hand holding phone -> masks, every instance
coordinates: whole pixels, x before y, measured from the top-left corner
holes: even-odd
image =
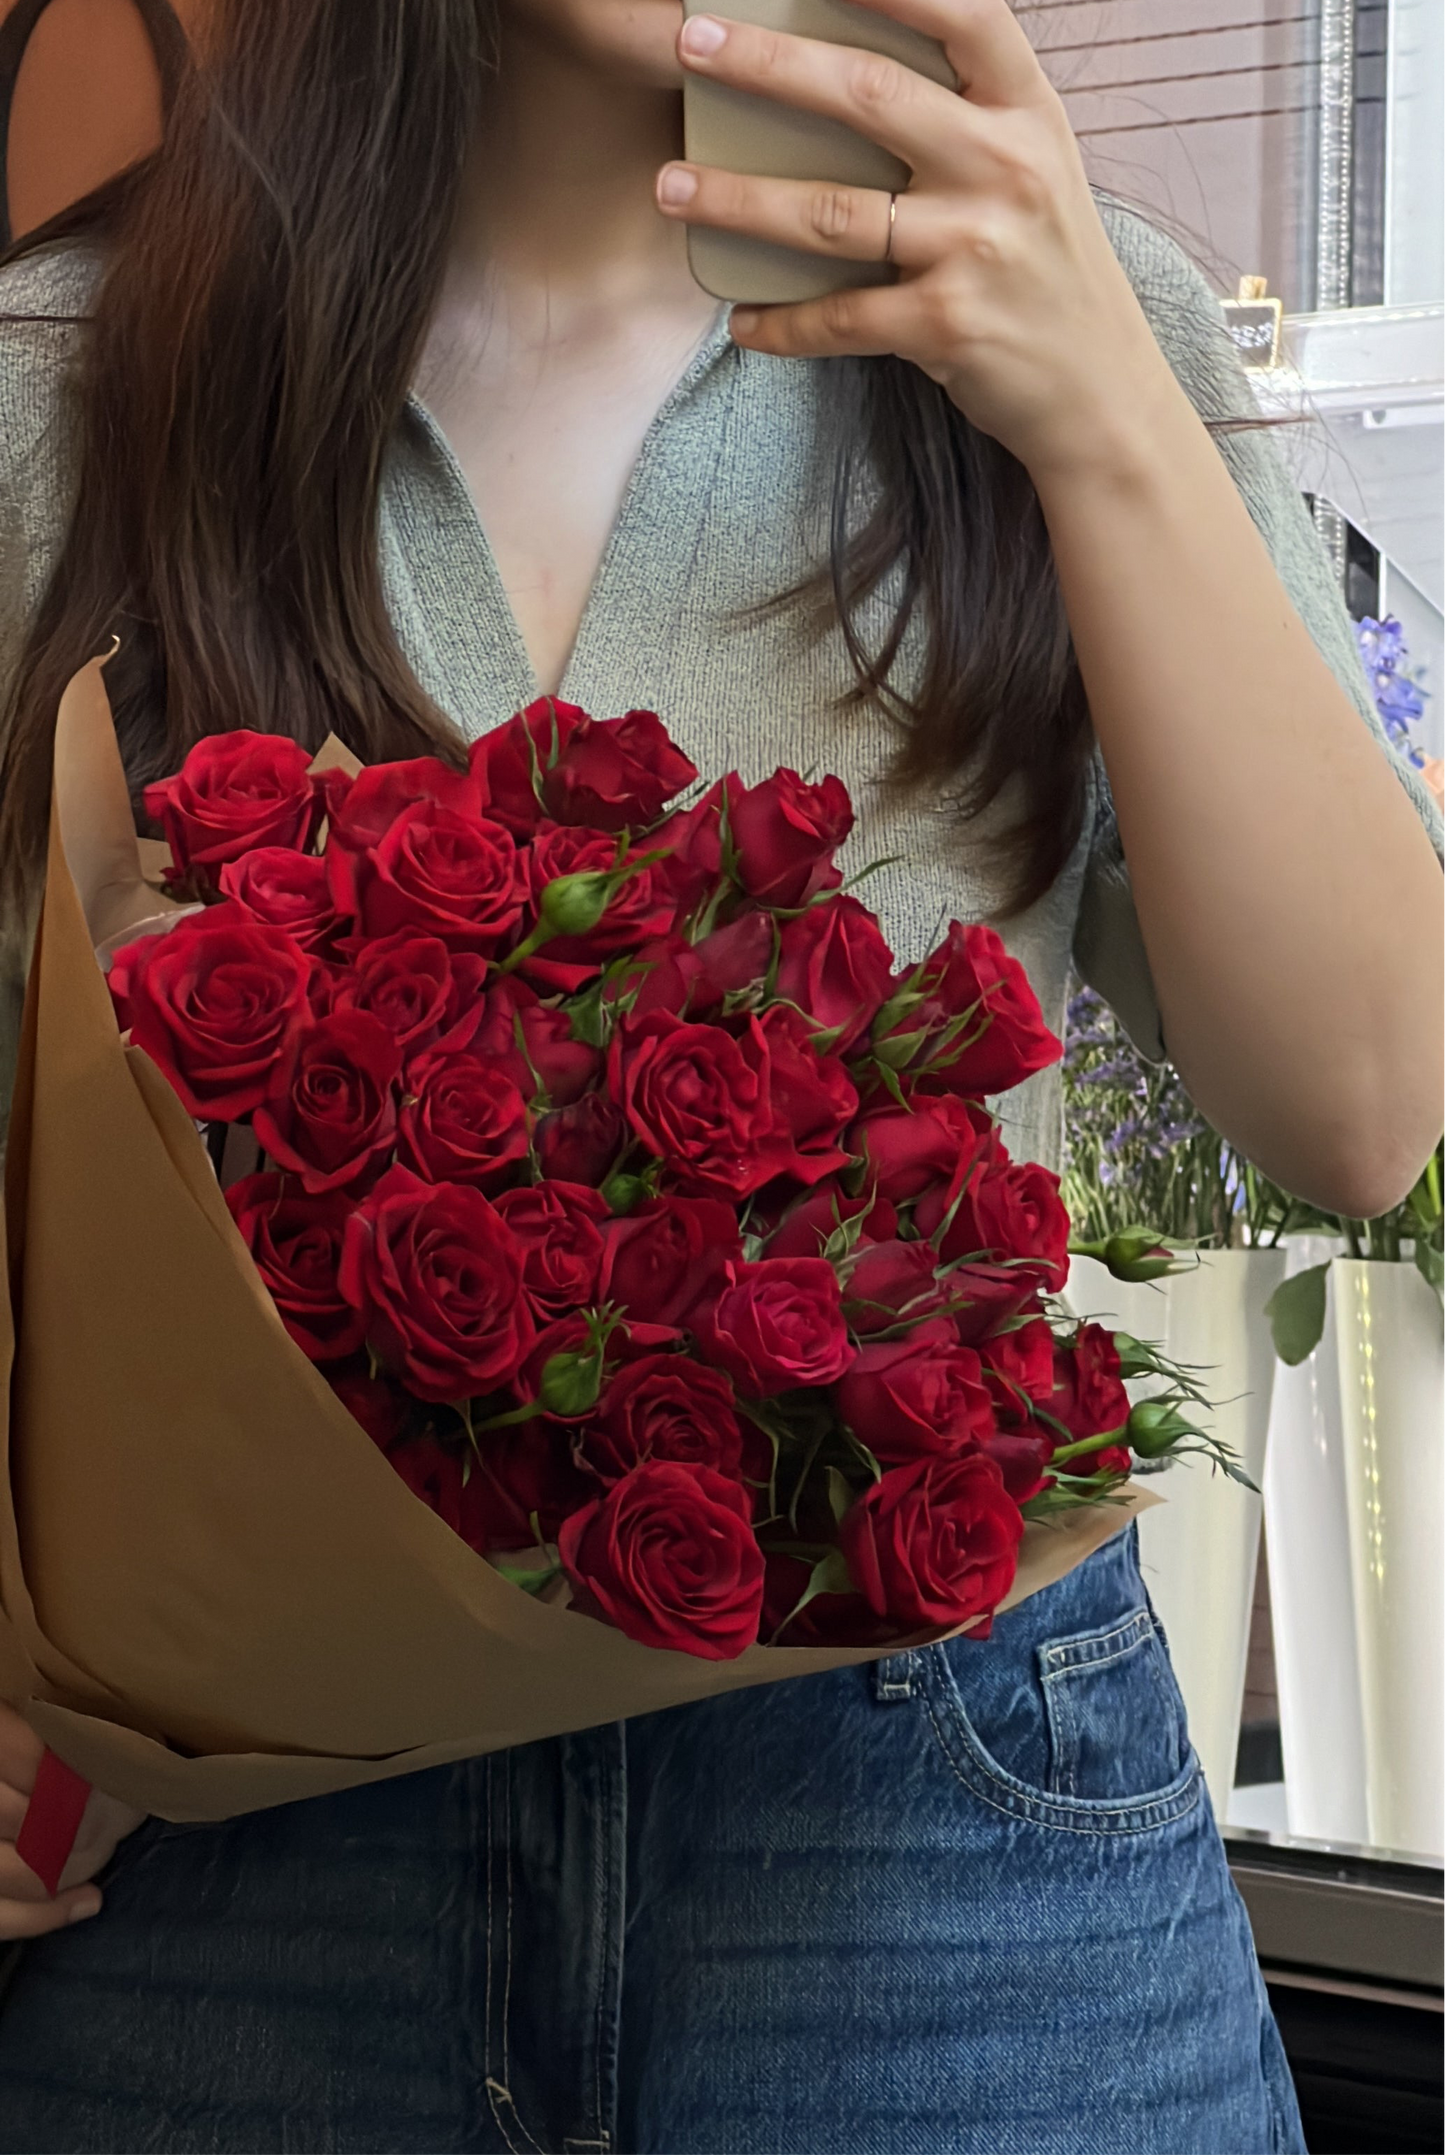
[[[826,113],[744,92],[724,82],[688,74],[684,87],[685,144],[688,161],[744,175],[875,190],[891,195],[909,186],[910,168],[897,156]],[[841,289],[890,282],[893,274],[887,260],[857,261],[810,253],[742,232],[693,225],[689,231],[689,257],[694,276],[706,291],[725,300],[768,303],[804,301]],[[727,19],[835,46],[882,54],[949,90],[958,88],[955,73],[939,43],[896,21],[842,0],[723,0]],[[688,18],[710,12],[705,0],[683,0]]]

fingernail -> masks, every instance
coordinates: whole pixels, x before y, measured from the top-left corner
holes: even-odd
[[[89,1919],[98,1913],[102,1904],[99,1893],[81,1898],[73,1905],[68,1921],[73,1924]]]
[[[721,49],[726,40],[728,32],[725,24],[711,16],[702,15],[688,18],[681,33],[682,50],[696,57],[711,56]]]
[[[658,182],[658,198],[661,203],[671,206],[683,206],[693,199],[698,189],[697,175],[685,166],[671,165],[663,169]]]
[[[756,328],[760,318],[758,310],[745,307],[734,307],[730,317],[730,328],[734,336],[751,334]]]

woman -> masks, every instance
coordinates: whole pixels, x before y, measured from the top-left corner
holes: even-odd
[[[947,44],[961,95],[869,59],[708,19],[681,29],[676,1],[486,0],[220,0],[205,74],[185,85],[167,150],[4,277],[5,856],[33,889],[59,685],[119,626],[112,680],[132,785],[173,765],[198,733],[250,722],[388,757],[449,744],[549,690],[605,711],[652,703],[705,767],[837,769],[863,805],[857,859],[897,856],[870,887],[899,951],[921,951],[941,917],[998,914],[1056,1023],[1071,949],[1148,1049],[1168,1048],[1203,1111],[1273,1177],[1333,1208],[1371,1214],[1410,1186],[1439,1129],[1434,979],[1419,950],[1439,901],[1425,808],[1383,750],[1345,621],[1298,498],[1257,432],[1213,300],[1173,246],[1088,187],[1067,122],[1005,0],[870,0]],[[0,2017],[0,2140],[25,2149],[567,2149],[1260,2155],[1303,2147],[1294,2095],[1129,1532],[976,1640],[691,1708],[212,1828],[142,1825],[96,1798],[65,1893],[45,1905],[9,1847],[0,1851],[2,1934],[30,1938]],[[699,172],[677,158],[684,68],[857,124],[915,172],[900,200]],[[721,315],[686,272],[689,221],[899,267],[898,283],[817,305]],[[87,856],[97,939],[151,903],[119,872],[81,770],[62,804]],[[0,1726],[0,1833],[17,1830],[36,1749],[13,1715]],[[1007,1136],[1016,1156],[1055,1157],[1059,1096],[1037,1080]]]

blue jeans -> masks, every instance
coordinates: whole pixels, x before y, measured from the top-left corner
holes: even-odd
[[[207,1828],[148,1823],[117,1855],[102,1917],[28,1948],[0,2017],[0,2148],[21,2151],[494,2151],[554,2155],[1304,2155],[1292,2085],[1129,1531],[996,1625],[992,1638],[903,1654],[869,1668],[766,1688]]]

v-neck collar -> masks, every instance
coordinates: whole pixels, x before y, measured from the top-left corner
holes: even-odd
[[[658,521],[647,513],[646,502],[678,431],[677,421],[705,382],[726,361],[735,373],[743,355],[730,339],[727,306],[723,306],[647,428],[586,601],[558,692],[560,700],[582,701],[594,654],[604,639],[606,614],[618,585],[637,591],[636,575],[644,575],[651,598],[663,599],[662,585],[689,563],[710,490],[708,471],[697,469],[698,441],[679,445],[695,482],[680,493],[668,493],[668,558],[660,560]],[[445,484],[447,541],[470,562],[470,577],[445,579],[453,595],[461,584],[471,586],[470,639],[490,638],[493,695],[501,687],[508,709],[517,709],[541,693],[527,646],[469,484],[445,431],[417,393],[406,399],[406,414],[423,435]],[[443,677],[453,674],[457,624],[442,624],[422,605],[419,626]],[[729,398],[723,397],[714,416],[719,447]],[[492,724],[506,713],[493,711],[477,715]],[[633,562],[640,544],[646,560]],[[424,596],[441,599],[434,586]]]

